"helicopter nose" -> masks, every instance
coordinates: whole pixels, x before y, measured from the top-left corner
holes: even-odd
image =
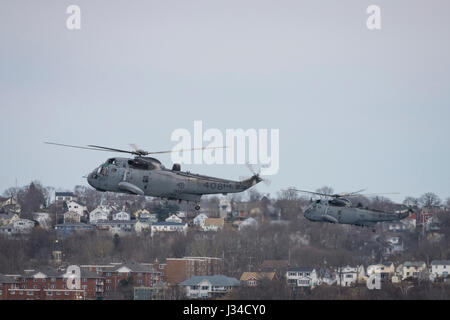
[[[93,173],[89,173],[87,177],[87,181],[89,185],[95,188],[96,188],[95,183],[96,180],[94,176],[96,174],[92,172]]]

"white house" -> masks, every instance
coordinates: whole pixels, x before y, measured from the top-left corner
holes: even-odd
[[[431,263],[431,272],[430,277],[434,279],[438,277],[447,277],[449,276],[450,268],[450,260],[433,260]]]
[[[136,230],[135,229],[136,220],[116,220],[114,221],[98,221],[96,224],[97,229],[100,230],[106,230],[113,234],[120,234],[118,235],[128,234]]]
[[[338,268],[335,272],[337,281],[337,285],[346,286],[352,286],[350,285],[355,284],[359,281],[361,281],[366,278],[366,274],[365,273],[364,268],[361,264],[361,266],[352,267],[350,266],[346,266],[342,268]]]
[[[383,263],[370,265],[367,268],[367,276],[370,276],[374,274],[379,274],[381,278],[381,279],[388,280],[395,274],[395,267],[393,263],[391,262],[387,262]]]
[[[320,286],[320,284],[333,285],[337,281],[336,277],[332,272],[330,269],[321,269],[316,272],[317,274],[318,280],[317,282]]]
[[[196,226],[200,226],[201,228],[204,224],[206,219],[208,218],[206,214],[200,213],[193,219],[193,224]]]
[[[20,219],[13,222],[13,232],[16,233],[29,233],[34,228],[35,224],[35,222],[31,220],[25,219]]]
[[[316,270],[313,268],[296,267],[294,268],[289,268],[286,273],[286,277],[288,284],[294,287],[308,287],[313,288],[321,283],[320,282]]]
[[[141,219],[137,220],[134,226],[136,233],[140,233],[143,231],[150,230],[151,232],[151,222],[147,220],[139,220]]]
[[[156,232],[181,232],[186,233],[187,231],[187,223],[169,222],[156,222],[151,225],[151,233],[152,237]]]
[[[55,201],[57,202],[72,201],[76,199],[78,198],[73,194],[75,193],[69,192],[55,192]]]
[[[68,201],[66,202],[67,210],[69,211],[76,212],[79,216],[83,216],[85,211],[87,211],[87,207],[80,204],[74,201]]]
[[[80,215],[80,213],[76,211],[68,211],[63,214],[64,219],[64,223],[77,222],[78,224],[81,220],[82,215]]]
[[[188,298],[211,298],[223,295],[231,291],[235,287],[240,286],[240,282],[238,279],[224,276],[225,275],[216,275],[212,276],[195,276],[178,284],[186,289],[186,294]]]
[[[171,222],[182,223],[183,220],[179,217],[176,215],[172,215],[165,219],[166,222]]]
[[[89,213],[89,222],[92,224],[94,224],[98,222],[99,221],[104,221],[108,220],[109,215],[109,211],[104,207],[102,206],[100,206],[96,208]]]
[[[113,220],[118,221],[126,221],[130,220],[130,214],[126,213],[128,212],[121,211],[114,214],[113,215]]]

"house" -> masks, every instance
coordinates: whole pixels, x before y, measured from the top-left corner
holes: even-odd
[[[419,278],[422,272],[428,271],[427,270],[425,262],[421,261],[407,261],[403,263],[401,270],[402,280],[413,278]]]
[[[136,219],[141,218],[145,218],[143,219],[149,218],[150,212],[147,210],[143,208],[141,209],[140,209],[134,212],[133,214]]]
[[[120,212],[114,213],[113,216],[113,220],[122,221],[129,221],[130,219],[130,214],[126,213],[128,212],[121,211]]]
[[[2,208],[6,206],[14,205],[18,204],[16,200],[15,200],[13,196],[9,196],[11,197],[0,197],[0,208]]]
[[[81,222],[81,217],[83,216],[78,213],[80,212],[72,211],[68,211],[63,214],[64,219],[64,223],[77,223]]]
[[[272,271],[276,273],[277,277],[284,277],[289,267],[289,264],[288,260],[264,260],[260,267],[259,266],[260,271],[267,272],[272,272]]]
[[[75,232],[92,231],[94,226],[83,223],[78,222],[72,222],[74,223],[70,223],[56,224],[55,228],[58,234],[64,236],[64,237],[69,235]]]
[[[169,222],[156,222],[151,225],[151,232],[152,236],[157,232],[181,232],[186,233],[187,231],[187,223]]]
[[[19,215],[16,213],[10,212],[12,213],[0,213],[0,225],[6,226],[11,224],[15,221],[19,219]]]
[[[450,268],[450,260],[433,260],[431,263],[431,269],[430,273],[433,280],[437,278],[445,278],[449,276]]]
[[[216,275],[212,276],[195,276],[178,284],[179,286],[184,287],[186,291],[186,296],[191,299],[200,298],[213,298],[225,295],[227,293],[231,292],[234,287],[240,286],[239,280],[229,277],[222,275]]]
[[[66,201],[65,204],[65,206],[68,212],[69,211],[76,212],[80,217],[84,216],[85,212],[87,212],[87,207],[80,204],[74,201]]]
[[[386,246],[384,249],[384,254],[388,256],[402,253],[404,251],[404,247],[402,238],[399,236],[388,236],[386,239]]]
[[[99,206],[93,210],[89,213],[89,221],[91,224],[95,224],[96,222],[101,221],[108,220],[108,219],[110,212],[107,207],[101,206]]]
[[[317,269],[318,284],[322,284],[331,285],[335,284],[337,282],[337,278],[333,271],[333,270],[327,268],[323,268],[318,270]]]
[[[104,230],[108,231],[113,234],[123,235],[128,234],[134,231],[135,231],[135,226],[137,222],[136,220],[115,220],[111,221],[97,221],[95,224],[97,230]]]
[[[55,201],[58,202],[72,201],[76,201],[77,199],[77,198],[74,193],[70,192],[55,192]]]
[[[19,204],[15,198],[14,200],[14,197],[10,196],[12,197],[0,197],[0,213],[9,213],[7,212],[15,213],[19,214],[21,212],[21,208]]]
[[[134,227],[136,232],[136,233],[140,233],[144,231],[151,231],[151,222],[148,220],[146,220],[138,219],[135,223]]]
[[[348,266],[336,269],[335,273],[337,281],[336,280],[337,285],[344,286],[350,286],[357,283],[365,282],[367,279],[364,268],[362,265],[354,267]]]
[[[286,275],[287,282],[289,286],[296,287],[308,287],[313,288],[321,283],[319,281],[316,270],[314,268],[304,267],[292,267],[287,270]]]
[[[367,268],[367,276],[370,276],[374,274],[379,274],[382,280],[390,280],[393,275],[394,277],[395,271],[395,267],[393,263],[391,262],[386,262],[381,264],[369,265]]]
[[[165,219],[166,222],[172,222],[181,223],[184,221],[181,218],[176,215],[172,215]]]
[[[13,222],[13,232],[16,233],[29,233],[34,228],[35,224],[35,222],[31,220],[25,219],[20,219]]]
[[[199,226],[202,227],[204,225],[205,221],[208,217],[206,214],[202,213],[200,213],[193,219],[193,223],[195,226]]]
[[[223,228],[224,226],[224,219],[222,218],[206,218],[204,223],[202,227],[203,231],[217,231]]]
[[[392,222],[387,224],[387,227],[388,231],[395,232],[399,232],[407,230],[407,225],[403,223],[400,221],[395,221],[397,222]]]
[[[275,277],[275,272],[243,272],[240,278],[240,279],[242,286],[247,287],[255,287],[257,286],[259,281],[261,281],[265,279],[272,281]]]

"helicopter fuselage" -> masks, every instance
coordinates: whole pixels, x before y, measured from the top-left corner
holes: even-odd
[[[409,210],[401,210],[397,212],[388,212],[352,207],[350,207],[349,203],[342,202],[341,204],[330,204],[331,200],[317,200],[310,205],[304,212],[304,217],[311,221],[335,223],[371,227],[375,226],[377,222],[401,220],[409,215]]]
[[[87,180],[89,184],[97,190],[148,196],[164,198],[171,200],[183,200],[195,202],[199,202],[202,195],[207,194],[224,194],[242,192],[261,181],[259,177],[255,176],[243,181],[236,181],[201,175],[181,171],[179,165],[174,165],[173,169],[166,169],[159,160],[150,157],[120,158],[117,157],[109,159],[88,175]]]

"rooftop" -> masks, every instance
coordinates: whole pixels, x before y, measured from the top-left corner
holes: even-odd
[[[240,285],[240,281],[235,278],[229,277],[227,277],[223,275],[216,275],[212,276],[195,276],[191,278],[180,283],[178,284],[181,286],[190,286],[197,285],[203,281],[204,280],[206,280],[211,283],[212,286],[238,286]]]

